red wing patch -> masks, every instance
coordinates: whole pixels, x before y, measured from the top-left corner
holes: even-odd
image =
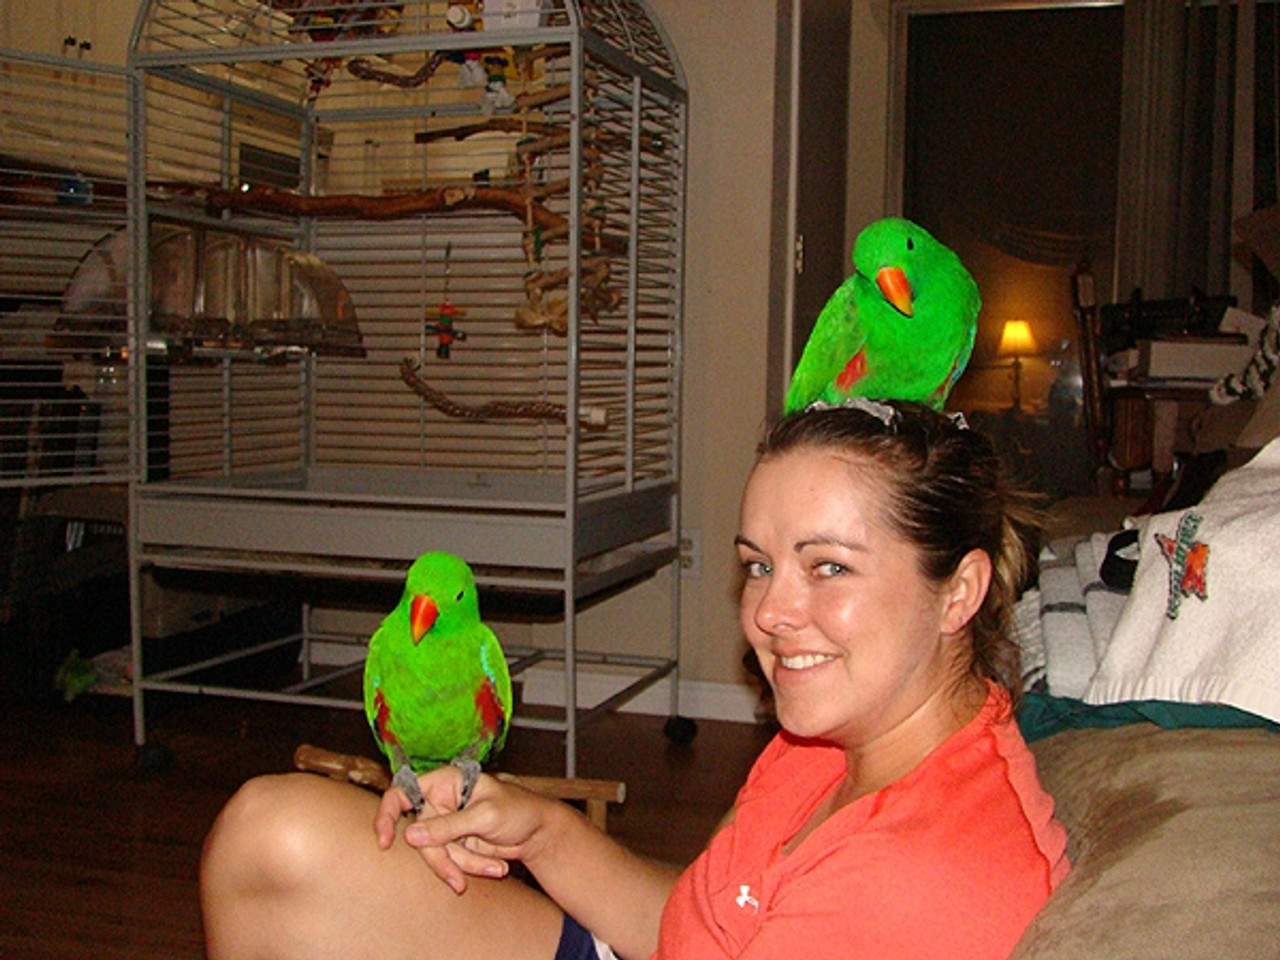
[[[495,739],[499,738],[505,727],[506,717],[492,680],[487,677],[476,693],[474,702],[481,718],[481,725],[484,732]]]
[[[848,392],[854,384],[865,376],[867,371],[866,354],[864,349],[858,351],[850,360],[835,380],[835,384],[842,392]]]
[[[391,711],[382,690],[378,689],[375,694],[375,724],[378,737],[381,742],[387,744],[398,743],[398,739],[390,728],[390,719]]]

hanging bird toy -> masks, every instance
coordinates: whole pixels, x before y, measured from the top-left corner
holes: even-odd
[[[448,243],[446,247],[444,273],[444,286],[441,303],[437,308],[425,310],[425,317],[428,322],[424,324],[425,332],[437,336],[436,354],[438,358],[448,360],[451,355],[451,350],[454,343],[466,340],[466,334],[456,329],[453,323],[456,317],[465,316],[465,311],[453,304],[449,298],[449,290],[451,274],[451,256],[452,244]]]

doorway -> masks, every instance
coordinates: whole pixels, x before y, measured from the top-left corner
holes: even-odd
[[[976,278],[984,299],[973,357],[948,404],[994,435],[1021,482],[1051,496],[1088,492],[1092,481],[1084,416],[1077,323],[1072,296],[1072,275],[1088,264],[1100,289],[1109,289],[1114,252],[1124,24],[1120,5],[913,14],[907,20],[902,183],[902,211],[956,250]],[[1010,324],[1025,324],[1017,354],[1008,350]]]

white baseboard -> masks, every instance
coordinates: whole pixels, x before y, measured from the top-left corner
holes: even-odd
[[[679,714],[688,718],[750,723],[758,722],[756,713],[759,703],[756,691],[745,685],[701,681],[681,680],[679,688]],[[564,670],[557,666],[538,665],[520,672],[523,700],[529,704],[564,707]],[[601,702],[621,690],[634,678],[630,675],[578,669],[577,674],[577,690],[579,705],[585,707]],[[671,678],[666,677],[619,707],[619,711],[664,716],[669,713]],[[313,663],[342,667],[357,662],[364,656],[364,646],[355,644],[314,640],[311,646]]]

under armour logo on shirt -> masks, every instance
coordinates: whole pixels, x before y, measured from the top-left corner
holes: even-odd
[[[759,909],[759,901],[751,895],[749,885],[744,884],[740,886],[740,893],[735,899],[736,904],[741,908],[746,908],[749,904],[757,913]]]

